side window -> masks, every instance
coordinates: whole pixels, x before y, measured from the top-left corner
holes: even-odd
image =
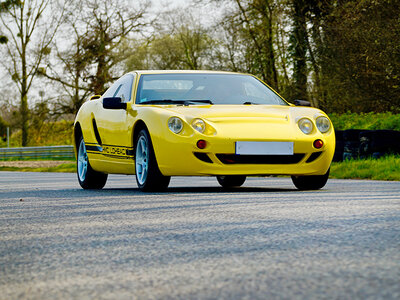
[[[117,81],[116,84],[120,84],[114,93],[113,97],[121,97],[123,103],[124,102],[129,102],[131,99],[132,90],[133,76],[132,74],[128,74]]]
[[[113,96],[115,93],[120,84],[118,84],[117,82],[115,83],[107,89],[107,91],[103,94],[103,98],[109,97],[113,97]]]
[[[119,79],[103,94],[103,98],[108,97],[121,97],[123,103],[124,102],[129,102],[131,99],[132,88],[133,80],[134,76],[132,74],[128,74]]]

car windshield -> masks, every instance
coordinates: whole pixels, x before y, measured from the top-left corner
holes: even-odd
[[[184,74],[144,74],[140,78],[136,100],[136,104],[156,104],[207,105],[214,104],[221,105],[240,104],[238,105],[247,104],[288,105],[285,101],[267,86],[253,76],[238,74],[212,74],[202,73],[200,74],[186,73]]]

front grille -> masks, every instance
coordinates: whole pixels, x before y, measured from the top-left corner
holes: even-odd
[[[292,155],[248,155],[226,154],[216,154],[217,158],[224,164],[295,164],[300,162],[304,158],[305,154],[303,153],[297,153]]]

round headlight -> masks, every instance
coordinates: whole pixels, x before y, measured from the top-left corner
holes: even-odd
[[[311,120],[307,118],[303,118],[298,121],[298,125],[301,131],[306,134],[310,134],[312,132],[313,128],[313,124]]]
[[[192,122],[192,127],[197,131],[201,133],[204,133],[206,126],[205,122],[201,119],[194,119]]]
[[[182,131],[183,127],[183,123],[181,119],[177,117],[171,117],[168,121],[168,126],[170,130],[176,134],[177,134]]]
[[[316,119],[316,125],[318,129],[321,133],[325,133],[329,130],[331,125],[330,126],[330,122],[327,117],[321,116]]]

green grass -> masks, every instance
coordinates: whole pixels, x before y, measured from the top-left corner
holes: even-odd
[[[370,159],[350,160],[336,163],[332,163],[331,169],[330,178],[345,179],[360,179],[383,180],[400,181],[400,156],[391,155],[377,159]]]
[[[335,114],[337,113],[328,114],[336,130],[358,129],[373,130],[396,130],[400,131],[400,114],[393,114],[389,112],[383,113],[369,113],[360,113],[362,114],[355,113]]]
[[[15,157],[17,158],[12,158],[0,159],[0,162],[5,161],[59,161],[72,162],[76,161],[76,158],[55,158],[51,157],[45,158],[27,158],[21,159],[23,158]]]
[[[72,163],[65,163],[55,167],[38,168],[24,167],[0,167],[0,171],[10,171],[29,172],[55,172],[70,173],[74,173],[76,170],[76,163],[74,162]]]

